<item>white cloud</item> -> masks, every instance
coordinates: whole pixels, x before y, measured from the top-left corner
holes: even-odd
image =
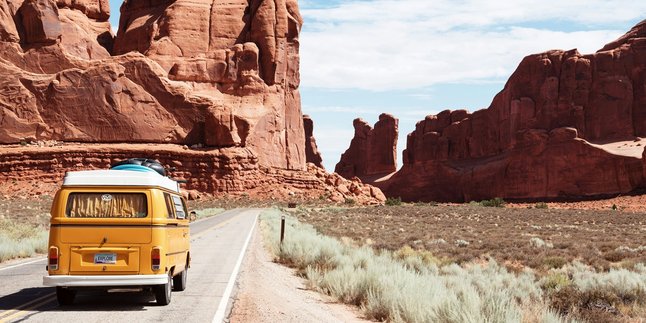
[[[440,83],[487,82],[492,80],[505,81],[524,56],[551,49],[567,49],[578,48],[583,53],[593,52],[628,31],[617,29],[617,25],[636,19],[646,10],[646,2],[593,0],[549,2],[528,0],[522,1],[474,1],[383,0],[379,1],[348,1],[334,8],[320,9],[301,9],[307,24],[301,36],[302,81],[305,86],[326,88],[355,88],[373,90],[407,89],[425,87]],[[579,31],[560,31],[556,28],[549,29],[542,27],[545,20],[562,27],[577,24]]]

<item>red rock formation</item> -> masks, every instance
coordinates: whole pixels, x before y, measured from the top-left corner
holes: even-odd
[[[299,34],[302,22],[296,0],[273,0],[125,1],[122,6],[119,33],[115,39],[108,21],[110,10],[108,0],[8,0],[0,2],[0,189],[4,195],[50,194],[57,188],[64,173],[69,170],[104,168],[114,161],[131,157],[153,157],[179,170],[173,176],[187,178],[190,192],[240,194],[254,194],[258,197],[324,196],[336,201],[352,198],[359,203],[378,203],[384,199],[380,190],[362,184],[344,180],[316,169],[305,162],[305,135],[300,105],[299,82]],[[20,142],[49,142],[53,140],[65,143],[52,147],[15,145]]]
[[[398,134],[398,120],[391,115],[383,113],[379,116],[379,120],[375,125],[374,129],[362,119],[355,119],[353,123],[355,132],[349,148],[342,154],[341,159],[335,168],[335,172],[346,178],[352,178],[356,176],[364,180],[369,176],[389,174],[396,171],[396,146]]]
[[[305,135],[305,148],[306,160],[308,163],[312,163],[316,166],[320,168],[324,168],[322,162],[322,158],[317,146],[316,141],[313,134],[313,126],[314,128],[313,120],[307,115],[303,115],[303,119]]]
[[[360,204],[378,204],[385,200],[383,193],[377,188],[354,181],[345,180],[336,174],[329,174],[312,164],[308,164],[306,171],[263,167],[254,152],[247,148],[202,149],[198,150],[171,144],[68,144],[45,142],[36,142],[25,146],[11,145],[0,149],[0,195],[15,196],[51,195],[57,190],[66,171],[71,170],[98,169],[106,169],[114,162],[137,156],[146,156],[160,161],[164,166],[177,168],[169,175],[174,178],[187,180],[185,187],[191,196],[206,195],[211,196],[221,194],[244,195],[254,199],[276,198],[297,200],[320,199],[343,203],[349,198]]]
[[[291,169],[305,169],[304,130],[300,106],[298,37],[302,21],[295,0],[245,1],[125,1],[122,7],[119,33],[114,41],[108,20],[110,9],[107,0],[13,0],[0,4],[0,49],[3,53],[0,67],[0,144],[18,143],[22,138],[83,142],[132,142],[198,144],[216,147],[245,147],[253,150],[262,165]],[[124,55],[111,58],[110,51]]]
[[[518,199],[576,197],[624,193],[646,185],[642,171],[641,144],[632,142],[634,137],[646,137],[646,20],[624,36],[594,54],[582,55],[575,51],[551,51],[526,57],[494,100],[489,108],[469,114],[464,111],[444,111],[436,116],[430,116],[418,123],[414,132],[408,135],[403,168],[389,181],[388,196],[399,196],[407,200],[465,201],[498,197]],[[632,149],[617,149],[617,145]]]

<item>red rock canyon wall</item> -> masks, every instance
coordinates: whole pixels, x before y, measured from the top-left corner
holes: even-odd
[[[575,50],[565,51],[555,50],[526,57],[488,108],[470,114],[463,110],[442,112],[417,123],[416,130],[407,136],[407,147],[403,154],[404,166],[388,183],[387,196],[400,196],[406,200],[465,201],[486,199],[496,197],[523,199],[580,197],[624,193],[645,186],[642,155],[643,144],[633,140],[646,136],[646,20],[636,26],[627,34],[594,54],[582,55]]]

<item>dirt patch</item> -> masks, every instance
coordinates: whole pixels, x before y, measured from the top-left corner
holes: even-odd
[[[337,303],[325,296],[305,288],[305,280],[296,276],[293,270],[275,263],[264,247],[261,233],[256,230],[249,246],[238,281],[238,288],[229,321],[234,322],[369,322],[358,318],[360,314],[357,309]]]
[[[303,209],[293,212],[303,221],[313,225],[324,234],[350,240],[359,245],[370,245],[378,249],[398,250],[406,245],[414,249],[429,251],[442,263],[462,263],[491,257],[513,270],[529,267],[542,271],[560,267],[566,263],[577,260],[603,270],[613,267],[630,267],[636,263],[646,261],[646,242],[643,238],[646,233],[646,214],[613,211],[583,210],[500,208],[471,205],[446,205],[416,204],[411,205],[340,209],[331,208]]]

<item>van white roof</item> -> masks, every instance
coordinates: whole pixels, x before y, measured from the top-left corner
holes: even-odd
[[[76,186],[132,186],[161,187],[176,192],[180,192],[178,183],[170,178],[162,176],[155,172],[144,172],[120,170],[93,170],[89,171],[81,171],[67,172],[63,182],[63,187]]]

